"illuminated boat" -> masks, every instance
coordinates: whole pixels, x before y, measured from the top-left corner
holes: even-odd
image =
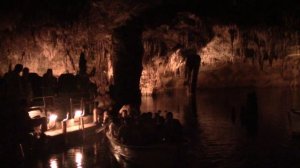
[[[165,143],[149,145],[141,146],[125,145],[120,142],[117,138],[113,137],[109,131],[107,133],[106,131],[106,136],[110,144],[110,149],[112,153],[116,159],[120,164],[124,166],[127,165],[138,167],[174,167],[178,162],[181,147],[181,143]]]

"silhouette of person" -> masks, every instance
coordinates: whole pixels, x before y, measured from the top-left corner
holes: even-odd
[[[19,100],[23,94],[23,91],[21,82],[21,78],[20,74],[23,68],[23,65],[21,64],[16,64],[13,71],[7,73],[7,74],[4,79],[5,85],[5,94],[6,98],[13,101],[15,100]]]
[[[57,78],[53,76],[53,72],[52,69],[48,69],[46,73],[44,74],[42,78],[43,82],[44,94],[46,96],[52,96],[56,94],[57,92],[57,87],[58,83],[57,82]]]
[[[90,81],[89,76],[87,73],[87,66],[86,64],[87,62],[85,58],[85,54],[83,52],[80,54],[79,65],[79,73],[76,75],[78,91],[85,97],[89,97],[90,95],[91,86],[92,86]]]
[[[69,73],[64,73],[66,74],[61,74],[58,78],[58,90],[59,94],[70,94],[76,92],[76,78],[73,74]]]
[[[168,141],[172,141],[176,142],[177,141],[181,141],[182,135],[182,126],[179,121],[178,119],[174,119],[173,117],[173,113],[172,112],[168,112],[166,115],[166,117],[164,125],[164,132],[165,140]]]

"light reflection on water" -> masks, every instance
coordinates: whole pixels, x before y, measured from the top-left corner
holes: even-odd
[[[81,152],[76,152],[75,155],[75,161],[77,165],[76,164],[77,168],[82,168],[82,157],[83,157]]]
[[[50,168],[58,168],[58,166],[57,159],[55,158],[51,158],[50,161]]]
[[[300,167],[300,138],[292,138],[291,124],[288,115],[291,108],[300,108],[300,90],[295,90],[272,88],[274,89],[257,89],[258,115],[257,121],[252,123],[250,126],[256,128],[250,132],[247,125],[242,121],[240,112],[246,101],[246,96],[249,91],[248,89],[215,90],[203,91],[198,92],[195,99],[190,98],[182,91],[178,91],[171,95],[160,96],[155,99],[148,97],[143,97],[142,111],[150,111],[154,112],[161,110],[163,116],[167,110],[174,112],[174,117],[179,119],[183,123],[186,136],[189,143],[184,149],[182,158],[179,165],[186,167],[231,167],[288,167]],[[108,149],[101,142],[103,138],[93,143],[88,143],[80,147],[72,148],[61,153],[55,154],[42,162],[47,162],[48,167],[100,167],[104,168],[109,167],[117,167],[116,162],[110,154]]]

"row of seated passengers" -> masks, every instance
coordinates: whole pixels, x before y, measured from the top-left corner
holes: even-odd
[[[7,96],[18,96],[31,97],[33,96],[36,97],[44,95],[48,96],[52,96],[59,93],[69,93],[74,92],[80,90],[96,92],[96,85],[89,81],[89,76],[86,74],[80,74],[74,75],[69,73],[61,74],[58,78],[53,75],[52,69],[48,69],[46,73],[42,76],[40,76],[36,73],[29,72],[29,68],[25,67],[21,64],[17,64],[13,70],[9,71],[2,77],[0,75],[0,88],[1,92],[0,95]]]
[[[161,116],[159,112],[155,113],[153,117],[153,112],[141,113],[143,114],[133,116],[128,114],[127,110],[123,110],[116,121],[111,123],[108,129],[109,129],[110,133],[124,144],[131,145],[144,145],[164,143],[168,143],[177,142],[181,141],[182,137],[182,126],[178,120],[173,118],[172,112],[167,112],[165,117]]]

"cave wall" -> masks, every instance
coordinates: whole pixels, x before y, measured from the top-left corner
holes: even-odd
[[[299,58],[299,32],[291,26],[280,26],[258,25],[250,27],[241,26],[236,24],[216,24],[206,25],[213,22],[208,21],[204,22],[198,17],[187,13],[178,15],[180,22],[172,27],[168,26],[162,26],[155,30],[146,32],[144,64],[144,68],[141,81],[142,92],[149,95],[153,92],[167,91],[173,88],[183,88],[184,76],[184,61],[179,51],[175,49],[177,44],[181,44],[185,47],[196,47],[198,52],[202,59],[198,81],[198,88],[205,88],[238,87],[284,87],[282,86],[294,87],[299,85]],[[295,21],[287,21],[286,25],[292,25]],[[152,55],[150,60],[148,55]]]
[[[255,86],[259,87],[280,86],[291,86],[298,85],[299,71],[298,61],[293,55],[299,54],[299,30],[294,28],[299,24],[299,19],[286,17],[280,25],[242,25],[238,23],[223,23],[209,17],[201,17],[190,12],[180,12],[171,20],[158,26],[146,28],[143,33],[142,38],[144,51],[143,60],[143,69],[140,83],[142,94],[149,94],[156,92],[161,92],[183,87],[184,61],[178,50],[179,46],[187,48],[194,47],[202,58],[198,83],[198,87],[202,88],[213,87],[234,87]],[[58,15],[54,19],[45,14],[46,18],[38,18],[25,22],[19,14],[11,18],[1,19],[0,39],[0,76],[8,71],[10,64],[22,63],[32,71],[42,75],[48,68],[52,68],[55,76],[66,72],[75,73],[79,70],[78,65],[80,53],[85,52],[88,65],[88,72],[96,67],[96,75],[92,79],[99,86],[106,86],[108,81],[112,79],[113,75],[112,67],[113,63],[111,58],[112,52],[112,39],[113,29],[122,25],[127,20],[146,8],[148,3],[144,4],[132,2],[131,6],[126,5],[121,1],[91,1],[91,3],[82,8],[77,18],[71,18],[72,22],[62,24],[57,21]],[[160,2],[151,2],[155,4]]]
[[[75,73],[79,70],[78,66],[79,56],[81,52],[86,52],[88,61],[91,67],[101,63],[100,62],[109,54],[110,48],[110,37],[105,36],[100,38],[94,37],[91,38],[90,32],[80,25],[71,28],[49,27],[41,28],[37,30],[25,31],[20,33],[16,32],[7,32],[1,42],[1,65],[1,72],[2,74],[8,70],[8,66],[11,62],[13,64],[20,63],[30,68],[31,71],[36,72],[41,75],[49,68],[53,68],[55,76],[56,75],[67,72]]]
[[[299,50],[295,49],[300,38],[297,35],[297,31],[288,29],[284,29],[281,27],[256,27],[249,29],[242,28],[230,25],[232,26],[215,26],[214,30],[215,34],[214,39],[201,51],[203,58],[202,65],[202,74],[200,71],[200,81],[199,85],[204,87],[212,84],[218,87],[242,87],[257,86],[255,87],[289,86],[298,85],[299,69],[297,54],[297,52],[299,57]],[[235,29],[236,34],[233,41],[229,32],[233,29]]]

